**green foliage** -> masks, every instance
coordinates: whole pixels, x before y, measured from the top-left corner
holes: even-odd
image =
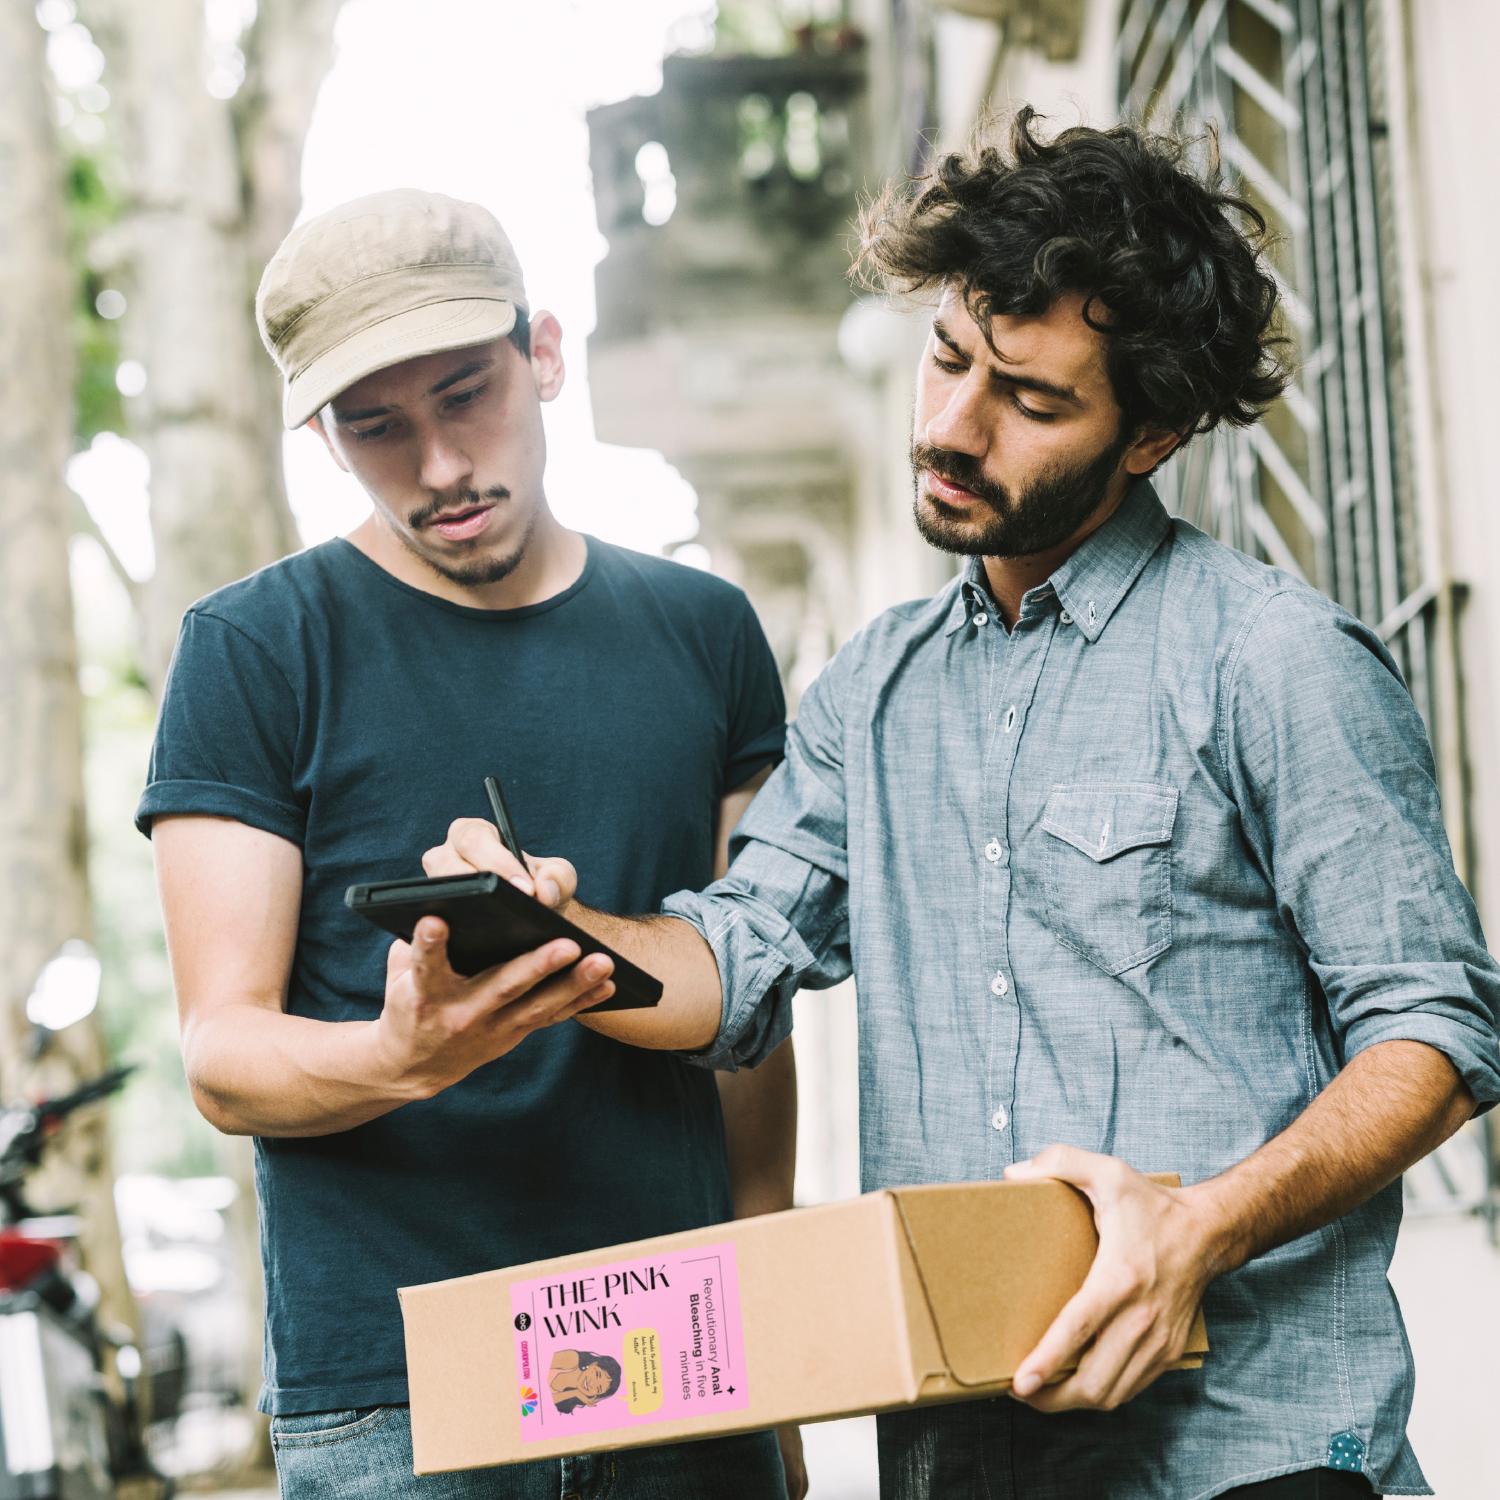
[[[714,23],[715,42],[713,50],[722,55],[782,55],[792,49],[792,33],[795,22],[786,12],[792,8],[778,0],[720,0]]]
[[[851,26],[847,0],[719,0],[714,19],[714,52],[721,56],[784,56],[793,52],[838,52],[856,44],[861,33]]]
[[[75,283],[73,326],[76,380],[75,428],[77,445],[84,448],[98,432],[123,430],[124,414],[115,376],[121,359],[119,322],[102,317],[95,306],[100,293],[106,289],[106,281],[90,264],[90,249],[99,235],[118,221],[120,210],[119,196],[110,188],[102,160],[104,147],[93,153],[74,145],[65,169],[69,248]]]

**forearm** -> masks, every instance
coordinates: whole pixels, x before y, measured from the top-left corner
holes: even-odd
[[[1454,1133],[1473,1113],[1475,1103],[1450,1060],[1423,1043],[1393,1039],[1356,1055],[1294,1123],[1234,1168],[1183,1192],[1211,1225],[1207,1250],[1213,1275],[1222,1274],[1271,1249],[1325,1225],[1360,1205]]]
[[[382,1059],[375,1022],[320,1022],[252,1003],[220,1005],[185,1029],[182,1048],[185,1068],[196,1106],[212,1126],[227,1134],[291,1137],[322,1136],[354,1128],[429,1092],[418,1080],[403,1076]]]
[[[792,1208],[796,1158],[797,1104],[795,1056],[790,1037],[756,1068],[716,1074],[723,1112],[728,1165],[735,1218],[743,1218]]]
[[[719,1031],[722,1007],[722,990],[714,952],[692,924],[674,917],[620,917],[598,912],[572,900],[563,910],[564,916],[664,983],[663,999],[654,1007],[577,1017],[583,1024],[613,1039],[635,1046],[661,1050],[698,1051],[712,1044]]]

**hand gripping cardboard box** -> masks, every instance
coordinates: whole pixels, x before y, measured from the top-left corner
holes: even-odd
[[[418,1475],[735,1432],[1005,1392],[1019,1363],[1084,1279],[1097,1246],[1090,1207],[1080,1194],[1058,1182],[918,1186],[872,1193],[848,1202],[775,1214],[402,1290],[415,1460]],[[1208,1345],[1200,1313],[1184,1365],[1196,1366]]]

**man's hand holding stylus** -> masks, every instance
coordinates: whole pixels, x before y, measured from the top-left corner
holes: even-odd
[[[707,1047],[718,1033],[723,998],[713,952],[691,924],[673,917],[620,917],[590,909],[576,901],[577,873],[566,859],[525,855],[520,860],[506,848],[494,823],[470,818],[453,821],[444,844],[427,850],[421,859],[426,875],[436,877],[493,871],[663,982],[666,992],[658,1006],[579,1017],[592,1028],[615,1039],[647,1048],[694,1051]]]
[[[544,905],[564,912],[577,890],[577,873],[567,859],[524,856],[524,864],[503,845],[496,825],[481,819],[465,818],[451,823],[446,843],[429,849],[422,856],[423,871],[430,877],[469,875],[478,872],[496,873]]]

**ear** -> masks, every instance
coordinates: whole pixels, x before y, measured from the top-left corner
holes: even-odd
[[[557,318],[549,312],[540,311],[532,317],[530,327],[531,368],[539,399],[545,402],[555,399],[561,390],[565,379],[565,369],[561,345],[562,331]]]
[[[1127,450],[1124,459],[1124,466],[1127,472],[1134,476],[1148,475],[1170,456],[1173,451],[1185,441],[1185,434],[1152,428],[1144,428]]]
[[[320,412],[309,418],[305,425],[317,434],[322,440],[331,456],[338,467],[345,472],[349,472],[347,463],[331,439]]]

